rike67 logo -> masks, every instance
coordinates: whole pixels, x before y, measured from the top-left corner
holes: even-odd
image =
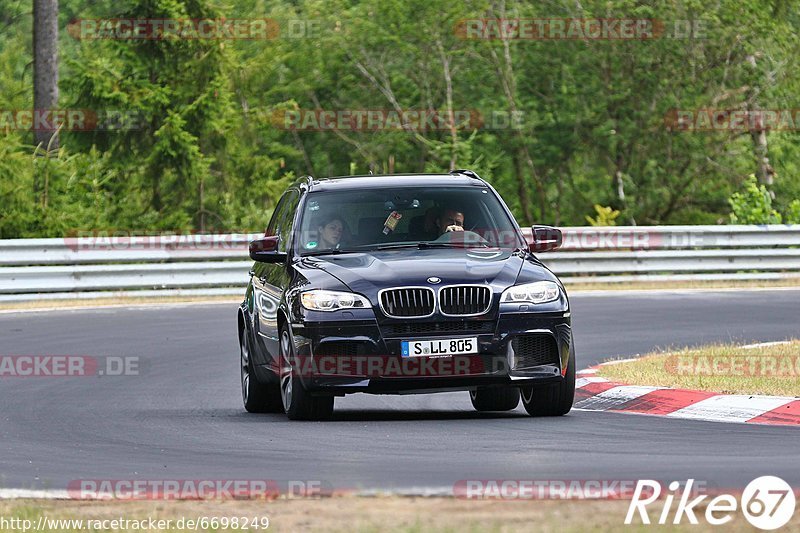
[[[694,480],[690,478],[683,487],[677,480],[669,484],[667,493],[662,496],[662,487],[659,482],[652,480],[638,480],[625,520],[625,524],[632,524],[637,513],[642,524],[651,524],[650,510],[656,511],[654,522],[661,525],[671,523],[676,525],[684,522],[684,518],[689,524],[698,525],[698,514],[710,525],[725,525],[733,520],[739,509],[751,525],[762,530],[775,530],[787,524],[794,514],[796,498],[792,487],[781,478],[773,476],[762,476],[751,481],[742,492],[740,502],[733,494],[720,494],[707,501],[708,494],[697,495],[697,491],[693,490]],[[663,496],[664,503],[659,513],[657,508],[647,509]],[[705,506],[705,512],[701,514],[700,509]],[[677,501],[673,511],[673,502]]]

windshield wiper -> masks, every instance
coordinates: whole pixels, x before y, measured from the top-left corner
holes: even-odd
[[[405,248],[420,248],[423,243],[393,243],[377,245],[369,249],[376,250],[402,249]]]
[[[308,251],[302,254],[303,257],[326,255],[349,253],[360,253],[381,250],[409,248],[418,248],[420,243],[391,243],[393,244],[373,245],[375,244],[366,245],[362,245],[345,249],[333,249],[314,251]]]
[[[425,242],[421,242],[417,244],[420,249],[431,248],[463,248],[467,247],[462,243],[460,244],[452,243],[447,243]]]
[[[474,245],[466,246],[462,243],[433,242],[422,241],[418,242],[395,243],[377,244],[379,245],[372,244],[364,245],[342,249],[334,249],[314,251],[309,251],[302,254],[303,257],[338,254],[345,253],[355,253],[399,249],[411,249],[458,248],[468,248],[489,247],[484,243],[475,243]]]
[[[345,253],[356,253],[361,252],[364,250],[352,249],[326,249],[328,250],[323,250],[306,252],[301,254],[302,257],[308,257],[326,255],[333,255]]]
[[[407,248],[427,249],[436,248],[460,248],[483,247],[487,247],[487,245],[483,243],[475,243],[475,246],[466,246],[465,243],[430,242],[425,241],[421,241],[416,243],[394,243],[379,245],[374,248],[376,250],[400,249]]]

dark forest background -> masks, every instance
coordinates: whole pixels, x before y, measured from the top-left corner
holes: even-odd
[[[800,108],[800,11],[796,2],[779,0],[660,1],[604,0],[521,2],[426,0],[318,0],[293,2],[260,0],[61,0],[58,9],[59,108],[126,112],[133,127],[100,131],[61,131],[56,146],[37,142],[33,133],[9,126],[7,112],[34,107],[34,11],[29,1],[0,0],[0,238],[60,236],[75,230],[222,231],[263,229],[280,191],[300,175],[328,176],[358,173],[445,172],[452,168],[473,168],[492,183],[506,199],[521,224],[585,225],[589,223],[644,224],[688,224],[800,222],[800,136],[797,131],[745,129],[701,132],[670,128],[671,109],[759,110]],[[280,25],[281,35],[269,40],[200,40],[172,39],[141,41],[76,39],[67,28],[74,19],[117,18],[272,18]],[[479,126],[410,131],[293,131],[276,125],[275,116],[294,110],[478,110],[482,116],[518,116],[517,127]],[[659,19],[666,23],[662,38],[641,40],[543,40],[463,39],[458,21],[499,18],[592,18]],[[695,35],[673,34],[687,20],[701,22]]]

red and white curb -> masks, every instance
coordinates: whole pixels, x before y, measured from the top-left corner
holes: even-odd
[[[621,412],[689,419],[735,423],[800,426],[800,398],[771,396],[721,394],[712,392],[647,386],[628,385],[614,382],[596,375],[599,367],[604,365],[624,363],[626,361],[614,361],[577,371],[575,403],[573,407],[580,410]]]

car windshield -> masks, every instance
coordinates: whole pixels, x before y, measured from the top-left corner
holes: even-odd
[[[311,192],[306,201],[295,246],[298,255],[412,248],[518,248],[524,245],[512,222],[496,196],[487,187],[407,187]]]

